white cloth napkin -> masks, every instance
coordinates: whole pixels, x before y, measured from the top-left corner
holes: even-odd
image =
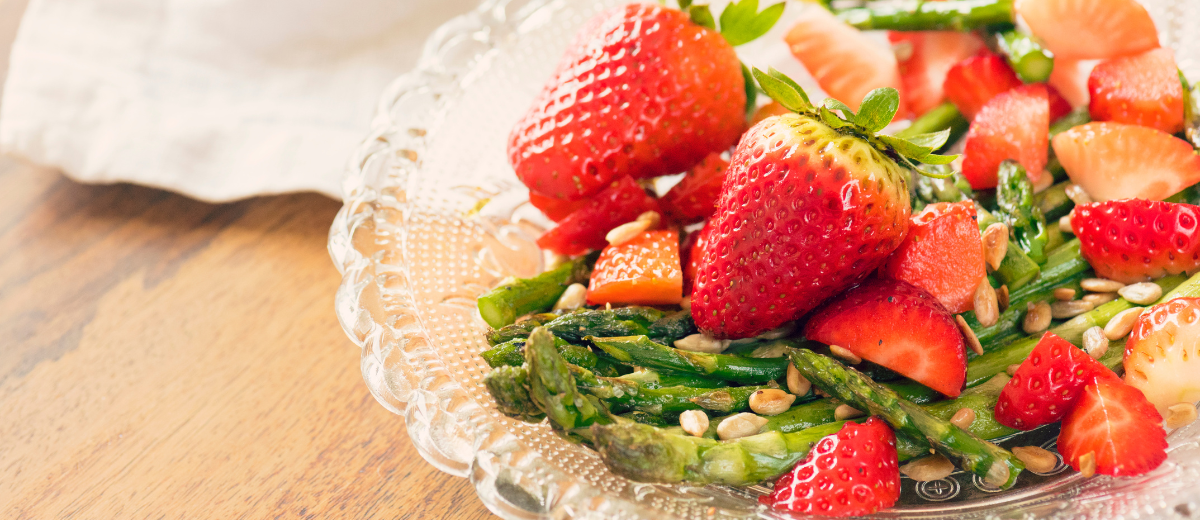
[[[339,198],[342,170],[354,147],[366,136],[377,99],[388,82],[414,65],[426,37],[443,22],[474,7],[479,0],[30,0],[13,47],[0,113],[0,151],[59,168],[74,179],[89,182],[127,181],[174,190],[206,201],[223,201],[264,194],[311,190]]]

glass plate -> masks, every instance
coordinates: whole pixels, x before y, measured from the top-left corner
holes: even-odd
[[[344,182],[345,204],[332,226],[328,249],[344,278],[336,296],[336,313],[347,334],[362,348],[361,369],[371,393],[388,409],[404,417],[412,440],[424,458],[445,472],[470,478],[483,502],[498,515],[509,518],[789,518],[761,507],[755,499],[764,488],[692,487],[635,483],[610,474],[592,451],[557,438],[545,424],[529,425],[498,414],[481,382],[487,367],[476,354],[487,346],[481,334],[487,329],[475,310],[475,297],[509,275],[528,276],[540,271],[544,259],[533,241],[548,222],[525,201],[527,196],[508,165],[505,153],[507,132],[531,102],[577,28],[592,15],[622,2],[614,0],[495,0],[444,25],[429,40],[416,70],[397,79],[382,96],[372,131],[353,158]],[[1023,475],[1017,490],[996,494],[962,473],[942,481],[919,484],[905,479],[902,502],[881,517],[1076,518],[1183,518],[1200,514],[1200,423],[1171,435],[1171,456],[1161,468],[1142,478],[1083,478],[1061,466],[1049,475]],[[1180,66],[1200,80],[1200,0],[1146,0],[1164,39],[1179,52]],[[773,65],[799,79],[806,75],[779,39],[803,4],[793,3],[773,33],[738,49],[744,60],[759,67]],[[1011,443],[1052,445],[1055,432],[1041,431]]]

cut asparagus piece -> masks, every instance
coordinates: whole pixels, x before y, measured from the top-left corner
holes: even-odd
[[[1048,222],[1056,221],[1061,217],[1067,215],[1074,207],[1074,203],[1066,194],[1066,188],[1072,183],[1069,181],[1064,181],[1053,185],[1045,190],[1035,195],[1035,203],[1041,211]]]
[[[541,313],[530,315],[517,322],[498,329],[489,330],[486,335],[486,339],[490,345],[494,346],[517,339],[522,339],[527,338],[532,331],[536,328],[544,325],[560,317],[558,314],[550,313]]]
[[[642,369],[642,370],[620,376],[619,379],[631,381],[639,384],[646,388],[658,388],[682,386],[713,389],[727,386],[726,381],[692,374],[668,370]]]
[[[915,192],[912,198],[914,211],[920,211],[925,205],[943,202],[958,202],[973,199],[974,193],[971,189],[969,184],[960,172],[954,172],[951,176],[943,179],[924,176],[918,176],[914,181]]]
[[[497,345],[479,354],[493,368],[501,366],[521,366],[525,361],[524,349],[527,338],[518,338]],[[592,370],[596,368],[599,361],[598,356],[588,348],[570,344],[560,338],[554,337],[555,346],[568,363]]]
[[[530,396],[529,391],[529,375],[525,366],[500,366],[488,372],[484,378],[484,383],[495,401],[500,412],[506,415],[528,422],[536,422],[544,418],[544,414]]]
[[[922,31],[941,30],[967,31],[992,26],[1011,26],[1014,22],[1012,0],[950,0],[943,2],[914,1],[867,4],[867,6],[843,10],[837,13],[842,20],[858,29],[871,30]]]
[[[1032,183],[1027,176],[1024,168],[1017,161],[1005,160],[999,167],[999,183],[997,187],[997,209],[993,214],[1008,225],[1012,239],[1010,246],[1014,243],[1034,261],[1040,264],[1046,262],[1045,249],[1048,238],[1045,217],[1035,203]]]
[[[685,309],[669,314],[654,322],[648,327],[647,334],[650,337],[661,341],[668,344],[674,341],[698,332],[690,311]]]
[[[898,432],[914,439],[925,438],[934,450],[948,457],[966,471],[976,474],[987,484],[1004,489],[1011,488],[1024,465],[1009,452],[931,414],[919,406],[899,398],[896,394],[836,361],[808,350],[799,350],[790,356],[793,363],[808,380],[829,394],[873,415],[883,418]]]
[[[585,336],[618,336],[647,334],[650,327],[663,318],[664,312],[652,308],[635,306],[604,310],[582,310],[559,316],[551,313],[535,314],[519,322],[489,332],[487,338],[490,344],[494,345],[514,339],[527,337],[536,326],[544,326],[553,334],[571,343],[581,343]]]
[[[749,410],[748,402],[752,393],[770,386],[751,386],[716,388],[696,388],[681,386],[658,388],[647,388],[637,382],[622,378],[607,378],[597,377],[589,371],[580,367],[570,366],[570,371],[579,388],[602,401],[612,411],[635,410],[653,414],[672,416],[687,410],[708,410],[721,413],[729,413]]]
[[[611,424],[595,424],[591,429],[594,444],[602,459],[612,472],[635,481],[661,483],[723,484],[733,486],[751,485],[782,475],[806,455],[814,444],[824,437],[838,432],[845,422],[833,422],[787,434],[774,431],[727,441],[692,436],[629,421],[619,421]]]
[[[760,383],[778,379],[785,375],[788,361],[784,358],[748,358],[723,354],[711,354],[692,352],[671,348],[655,342],[643,335],[618,337],[590,337],[586,339],[619,362],[634,365],[701,375],[745,384]]]
[[[1006,370],[1008,366],[1022,363],[1035,348],[1042,335],[1037,334],[1014,341],[971,360],[968,364],[966,386],[971,387],[977,385]],[[1082,345],[1083,332],[1094,326],[1105,326],[1112,317],[1121,312],[1135,306],[1122,297],[1075,317],[1049,331],[1078,346]],[[1200,273],[1185,281],[1181,275],[1168,276],[1155,281],[1167,293],[1159,302],[1169,301],[1174,298],[1200,296]]]
[[[1038,277],[1041,269],[1038,263],[1033,260],[1016,244],[1010,243],[998,269],[994,273],[997,280],[1002,284],[1008,285],[1010,291],[1019,289]]]
[[[1009,30],[996,34],[997,46],[1022,81],[1026,83],[1043,83],[1048,80],[1054,65],[1054,58],[1052,53],[1046,49],[1030,35],[1023,34],[1013,30]]]
[[[579,391],[570,366],[558,352],[554,345],[554,337],[547,329],[540,327],[533,330],[525,347],[526,362],[529,375],[529,394],[532,399],[546,414],[554,427],[568,432],[598,423],[608,422],[611,420],[605,411],[594,400],[590,399]]]
[[[569,261],[555,268],[529,278],[514,279],[479,297],[477,301],[478,310],[486,323],[496,329],[512,324],[519,317],[531,313],[548,311],[557,301],[569,285],[587,279],[587,268],[585,260],[581,257]]]

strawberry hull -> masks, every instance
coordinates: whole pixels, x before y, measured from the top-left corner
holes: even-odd
[[[715,227],[699,265],[692,302],[693,319],[701,329],[722,338],[750,337],[798,318],[875,270],[904,239],[909,223],[908,171],[859,138],[840,134],[808,116],[790,114],[766,119],[747,132],[732,157],[716,212],[708,225]]]

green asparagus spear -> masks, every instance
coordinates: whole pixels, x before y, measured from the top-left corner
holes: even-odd
[[[650,327],[663,318],[663,312],[649,307],[625,307],[607,310],[582,310],[559,316],[549,313],[532,315],[522,321],[488,332],[487,337],[489,344],[494,345],[514,339],[527,337],[536,326],[544,326],[553,334],[571,343],[580,343],[584,337],[593,335],[600,336],[617,336],[647,334]]]
[[[1055,184],[1034,196],[1035,203],[1042,213],[1048,222],[1055,221],[1069,213],[1074,208],[1074,203],[1066,194],[1066,188],[1072,183],[1069,181],[1063,181]]]
[[[1034,349],[1042,334],[1035,334],[1010,343],[971,360],[968,364],[966,386],[970,387],[982,383],[997,374],[1005,371],[1009,365],[1022,363]],[[1078,316],[1049,330],[1075,345],[1081,345],[1083,333],[1093,326],[1105,326],[1112,317],[1121,312],[1135,306],[1122,297]],[[1200,274],[1184,281],[1182,276],[1174,275],[1165,277],[1155,281],[1168,294],[1158,301],[1163,302],[1179,297],[1200,296]]]
[[[647,335],[652,338],[656,339],[668,344],[672,343],[676,340],[698,332],[698,330],[693,320],[690,310],[684,309],[667,315],[652,323],[648,328]]]
[[[861,409],[885,419],[896,431],[914,439],[925,438],[935,451],[945,455],[964,469],[975,474],[991,485],[1004,489],[1011,488],[1024,465],[1011,453],[927,412],[919,406],[899,398],[896,394],[834,360],[807,350],[799,350],[790,356],[793,363],[808,380],[826,392]]]
[[[642,335],[619,337],[588,337],[587,340],[615,359],[623,363],[653,368],[679,371],[748,384],[753,383],[763,383],[781,378],[786,374],[787,359],[782,358],[769,358],[765,359],[749,358],[723,354],[709,354],[685,351],[669,347],[657,343]]]
[[[722,413],[728,413],[747,410],[750,395],[769,386],[754,386],[713,388],[696,388],[680,386],[657,388],[647,388],[637,382],[622,378],[607,378],[597,377],[589,371],[580,367],[570,366],[569,370],[579,388],[603,402],[611,410],[623,411],[631,409],[659,415],[676,415],[687,410],[709,410]]]
[[[525,362],[524,348],[527,338],[518,338],[497,345],[486,351],[479,353],[491,367],[495,368],[501,366],[519,366]],[[588,348],[569,344],[560,338],[554,337],[555,346],[568,363],[590,369],[595,369],[599,360],[598,356]]]
[[[477,305],[482,318],[493,328],[500,328],[514,323],[517,318],[526,314],[547,311],[554,305],[570,284],[586,280],[587,276],[587,265],[582,256],[530,278],[513,279],[478,298]]]
[[[964,118],[953,103],[947,102],[928,111],[920,116],[908,127],[895,133],[899,138],[909,138],[923,134],[939,132],[946,129],[950,130],[950,136],[945,146],[949,146],[965,134],[969,126],[969,122]]]
[[[974,193],[971,189],[969,184],[960,172],[954,172],[951,176],[943,179],[924,176],[919,176],[914,180],[915,195],[912,199],[914,207],[914,212],[920,210],[926,205],[941,202],[956,202],[973,199]]]
[[[1010,243],[999,267],[994,274],[999,282],[1008,286],[1010,291],[1024,286],[1039,276],[1041,267],[1017,245]]]
[[[529,374],[529,396],[549,418],[553,426],[568,432],[597,423],[604,423],[612,420],[596,400],[585,395],[579,391],[569,365],[558,352],[554,345],[554,337],[547,329],[539,327],[533,330],[525,347],[526,361]]]
[[[526,367],[520,366],[500,366],[488,372],[484,378],[484,383],[497,404],[497,409],[506,415],[528,422],[536,422],[544,418],[544,414],[530,396],[529,391],[529,375]]]
[[[618,377],[621,379],[634,382],[645,388],[661,388],[677,386],[683,386],[697,388],[720,388],[728,385],[725,381],[693,374],[668,370],[644,369]]]
[[[658,427],[667,427],[671,426],[670,422],[666,420],[663,416],[634,410],[636,411],[620,414],[619,417],[637,422],[643,424]]]
[[[1009,226],[1011,239],[1033,260],[1039,264],[1046,262],[1045,248],[1048,238],[1046,228],[1046,221],[1039,208],[1035,203],[1032,183],[1027,176],[1024,168],[1016,161],[1006,160],[999,166],[999,183],[997,189],[997,210],[994,215]]]
[[[1089,112],[1087,107],[1082,107],[1074,110],[1051,124],[1049,134],[1051,138],[1070,129],[1087,123],[1091,121]]]
[[[592,426],[593,442],[602,459],[612,472],[635,481],[661,483],[687,482],[700,485],[713,483],[734,486],[751,485],[776,477],[787,471],[806,455],[816,442],[840,430],[845,422],[833,422],[787,434],[774,431],[727,441],[692,436],[629,421],[619,421],[612,424],[597,424]]]
[[[932,30],[946,30],[967,31],[990,26],[1011,26],[1014,21],[1012,0],[949,0],[945,2],[928,2],[917,0],[903,2],[872,4],[867,6],[843,10],[837,13],[840,19],[861,30],[927,31]]]
[[[1046,49],[1032,36],[1020,33],[1014,30],[1009,30],[996,34],[997,46],[1022,81],[1029,83],[1043,83],[1048,80],[1054,65],[1054,55]]]

